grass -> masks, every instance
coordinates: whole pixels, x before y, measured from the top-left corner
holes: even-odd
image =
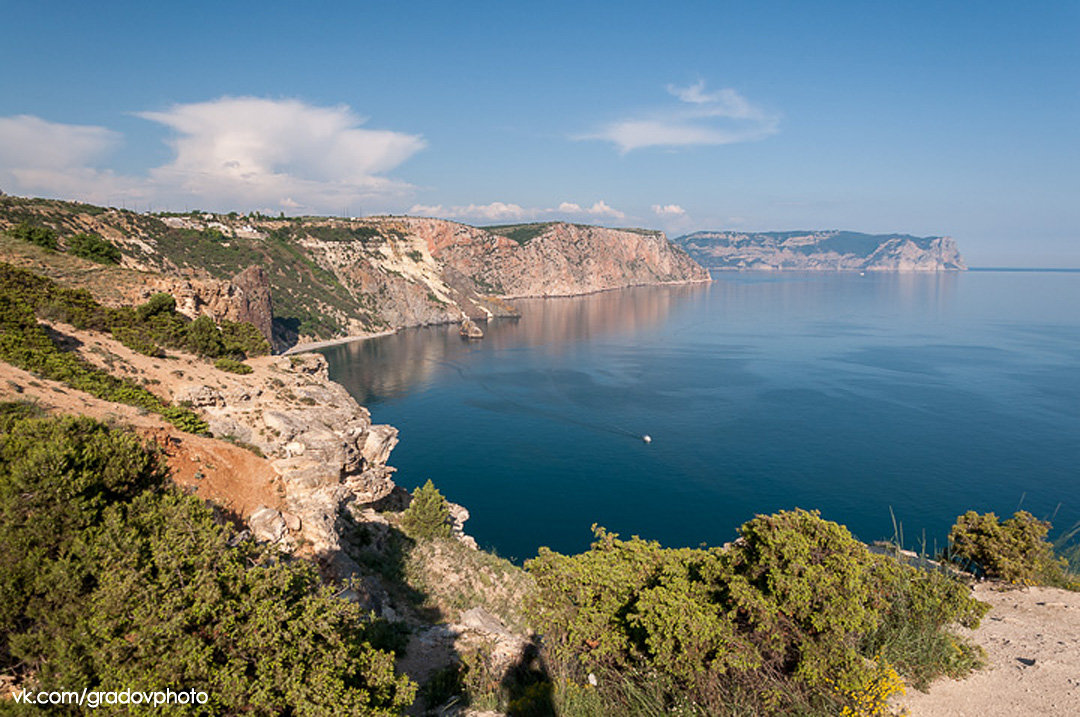
[[[532,581],[527,573],[509,561],[486,551],[472,549],[452,537],[416,542],[407,553],[404,568],[404,579],[416,590],[426,596],[425,605],[455,619],[460,611],[479,606],[499,618],[513,631],[522,632],[528,627],[522,609],[523,598],[532,588]]]

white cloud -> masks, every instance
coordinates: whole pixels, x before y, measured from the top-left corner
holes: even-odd
[[[278,206],[288,199],[307,210],[336,211],[348,203],[402,195],[410,186],[383,176],[427,145],[421,137],[387,130],[371,130],[358,127],[365,121],[346,107],[316,107],[297,100],[273,100],[250,97],[225,97],[208,102],[178,105],[161,112],[142,112],[138,116],[167,125],[178,134],[170,142],[176,153],[171,163],[150,171],[154,181],[163,188],[233,206]]]
[[[122,136],[103,127],[54,123],[28,114],[9,117],[0,117],[0,189],[17,194],[39,194],[62,197],[72,197],[102,204],[140,197],[147,189],[138,187],[135,181],[95,165],[120,143]]]
[[[435,205],[413,204],[407,211],[408,214],[413,215],[421,215],[438,217],[446,215],[446,212],[441,204]]]
[[[171,162],[149,170],[149,179],[119,176],[93,165],[121,140],[118,134],[102,127],[59,124],[29,116],[0,118],[0,181],[6,191],[54,195],[102,203],[118,203],[117,198],[139,199],[165,207],[196,203],[212,208],[279,208],[317,212],[337,212],[351,204],[399,198],[412,190],[411,185],[385,176],[426,145],[422,137],[393,131],[360,128],[365,121],[346,107],[316,107],[297,100],[273,100],[249,97],[225,97],[207,102],[176,105],[164,111],[138,113],[140,117],[164,124],[176,133],[169,142],[175,153]]]
[[[616,145],[621,153],[652,146],[679,147],[702,145],[722,145],[762,139],[778,131],[779,117],[768,113],[752,104],[734,89],[726,88],[711,92],[706,91],[704,80],[688,87],[667,86],[668,92],[680,100],[681,104],[644,115],[615,121],[602,126],[598,131],[577,137],[577,139],[609,141]]]
[[[681,206],[674,204],[667,205],[652,205],[652,211],[657,215],[663,217],[680,217],[686,214],[685,210]]]
[[[568,216],[592,218],[607,217],[622,219],[626,217],[625,213],[612,207],[602,200],[598,200],[587,208],[577,203],[563,202],[554,208],[523,207],[517,204],[497,201],[482,205],[474,204],[446,207],[440,204],[436,205],[415,204],[409,208],[408,213],[418,215],[447,218],[467,219],[490,222],[511,221],[550,220]]]
[[[545,210],[549,212],[557,212],[565,214],[588,216],[606,216],[619,219],[625,218],[625,213],[612,207],[602,200],[598,200],[591,207],[585,208],[576,203],[564,202],[560,204],[556,210]]]
[[[534,218],[541,210],[524,208],[516,204],[497,201],[484,205],[471,204],[466,206],[453,206],[447,216],[452,217],[472,218],[489,221],[520,220]]]

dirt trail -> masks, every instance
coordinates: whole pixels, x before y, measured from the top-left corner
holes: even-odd
[[[986,717],[1032,715],[1051,717],[1080,715],[1080,593],[1048,588],[1033,588],[1003,591],[990,584],[979,584],[975,591],[977,598],[991,604],[992,608],[976,631],[963,631],[985,649],[988,666],[961,681],[939,680],[924,694],[911,689],[899,702],[914,717]]]

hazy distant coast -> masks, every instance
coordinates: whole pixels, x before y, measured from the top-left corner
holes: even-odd
[[[953,239],[949,237],[918,237],[902,234],[866,234],[857,232],[829,231],[754,232],[700,231],[672,240],[698,262],[710,269],[745,270],[904,271],[936,272],[966,270],[966,266]]]

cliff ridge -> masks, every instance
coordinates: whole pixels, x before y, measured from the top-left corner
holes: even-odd
[[[712,269],[870,271],[950,271],[967,269],[954,240],[949,237],[918,237],[901,234],[867,234],[846,231],[780,232],[762,232],[702,231],[680,237],[673,241],[700,263]]]

